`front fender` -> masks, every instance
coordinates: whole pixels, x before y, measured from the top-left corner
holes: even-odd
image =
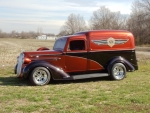
[[[115,63],[120,63],[124,64],[128,72],[129,71],[135,71],[135,69],[133,65],[128,61],[122,57],[120,56],[116,57],[115,57],[110,60],[107,67],[108,72],[110,73],[110,71],[112,67]]]
[[[61,79],[71,77],[69,75],[59,68],[54,66],[49,63],[45,61],[36,61],[32,62],[26,66],[23,70],[23,77],[26,78],[30,76],[30,74],[34,68],[39,67],[43,67],[47,68],[50,72],[52,76],[52,77],[54,80],[57,79]]]

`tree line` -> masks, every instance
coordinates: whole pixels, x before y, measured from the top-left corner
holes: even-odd
[[[30,38],[37,38],[35,37],[39,36],[43,34],[43,31],[41,27],[38,27],[37,30],[37,32],[33,31],[25,32],[26,31],[18,32],[14,30],[12,32],[8,33],[4,32],[0,29],[0,38],[23,38],[21,39]],[[55,36],[55,34],[51,33],[44,33],[45,35],[50,36]]]
[[[112,29],[119,30],[127,30],[133,33],[135,37],[135,41],[137,45],[148,44],[150,44],[150,0],[136,0],[132,5],[131,13],[130,15],[126,15],[122,14],[119,12],[113,12],[108,8],[104,7],[106,6],[101,6],[98,10],[94,11],[92,16],[88,22],[88,26],[86,23],[84,19],[81,15],[70,14],[64,25],[61,27],[59,35],[62,36],[67,35],[71,35],[75,33],[76,32],[88,30],[99,30],[103,29],[114,30]]]

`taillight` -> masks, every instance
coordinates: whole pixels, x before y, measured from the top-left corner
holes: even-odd
[[[27,62],[27,64],[31,62],[31,59],[27,58],[24,58],[24,63],[26,64]]]

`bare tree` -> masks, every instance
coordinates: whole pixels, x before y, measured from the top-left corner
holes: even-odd
[[[101,29],[126,29],[126,20],[127,20],[125,15],[123,15],[119,12],[111,12],[110,9],[106,8],[105,6],[101,6],[99,9],[93,12],[93,16],[91,18],[89,24],[90,22],[90,28],[94,30]]]
[[[136,39],[136,43],[141,45],[142,44],[150,44],[150,1],[148,0],[142,0],[140,1],[139,0],[135,1],[132,5],[132,12],[129,19],[127,23],[128,29],[129,31],[130,29],[131,33],[132,31]]]
[[[0,28],[0,38],[8,38],[9,36],[9,34],[5,32],[3,32]]]
[[[18,36],[18,34],[14,29],[10,34],[12,38],[17,38]]]
[[[150,0],[142,0],[140,1],[135,1],[139,3],[140,7],[144,9],[146,14],[149,15],[150,15],[149,11],[150,13]]]
[[[2,35],[2,30],[0,28],[0,38],[4,37]]]
[[[83,17],[78,14],[79,15],[71,14],[68,16],[68,19],[63,26],[62,26],[59,34],[62,35],[71,35],[75,33],[76,32],[83,31],[87,29],[86,24]]]
[[[66,28],[62,26],[62,27],[58,35],[59,36],[64,36],[70,34],[67,32],[68,31],[64,29]]]

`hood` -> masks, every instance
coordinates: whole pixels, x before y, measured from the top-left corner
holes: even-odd
[[[23,52],[25,57],[31,58],[35,58],[46,57],[55,56],[62,55],[62,52],[61,51],[49,50],[45,50],[43,51],[39,51],[27,52]]]

